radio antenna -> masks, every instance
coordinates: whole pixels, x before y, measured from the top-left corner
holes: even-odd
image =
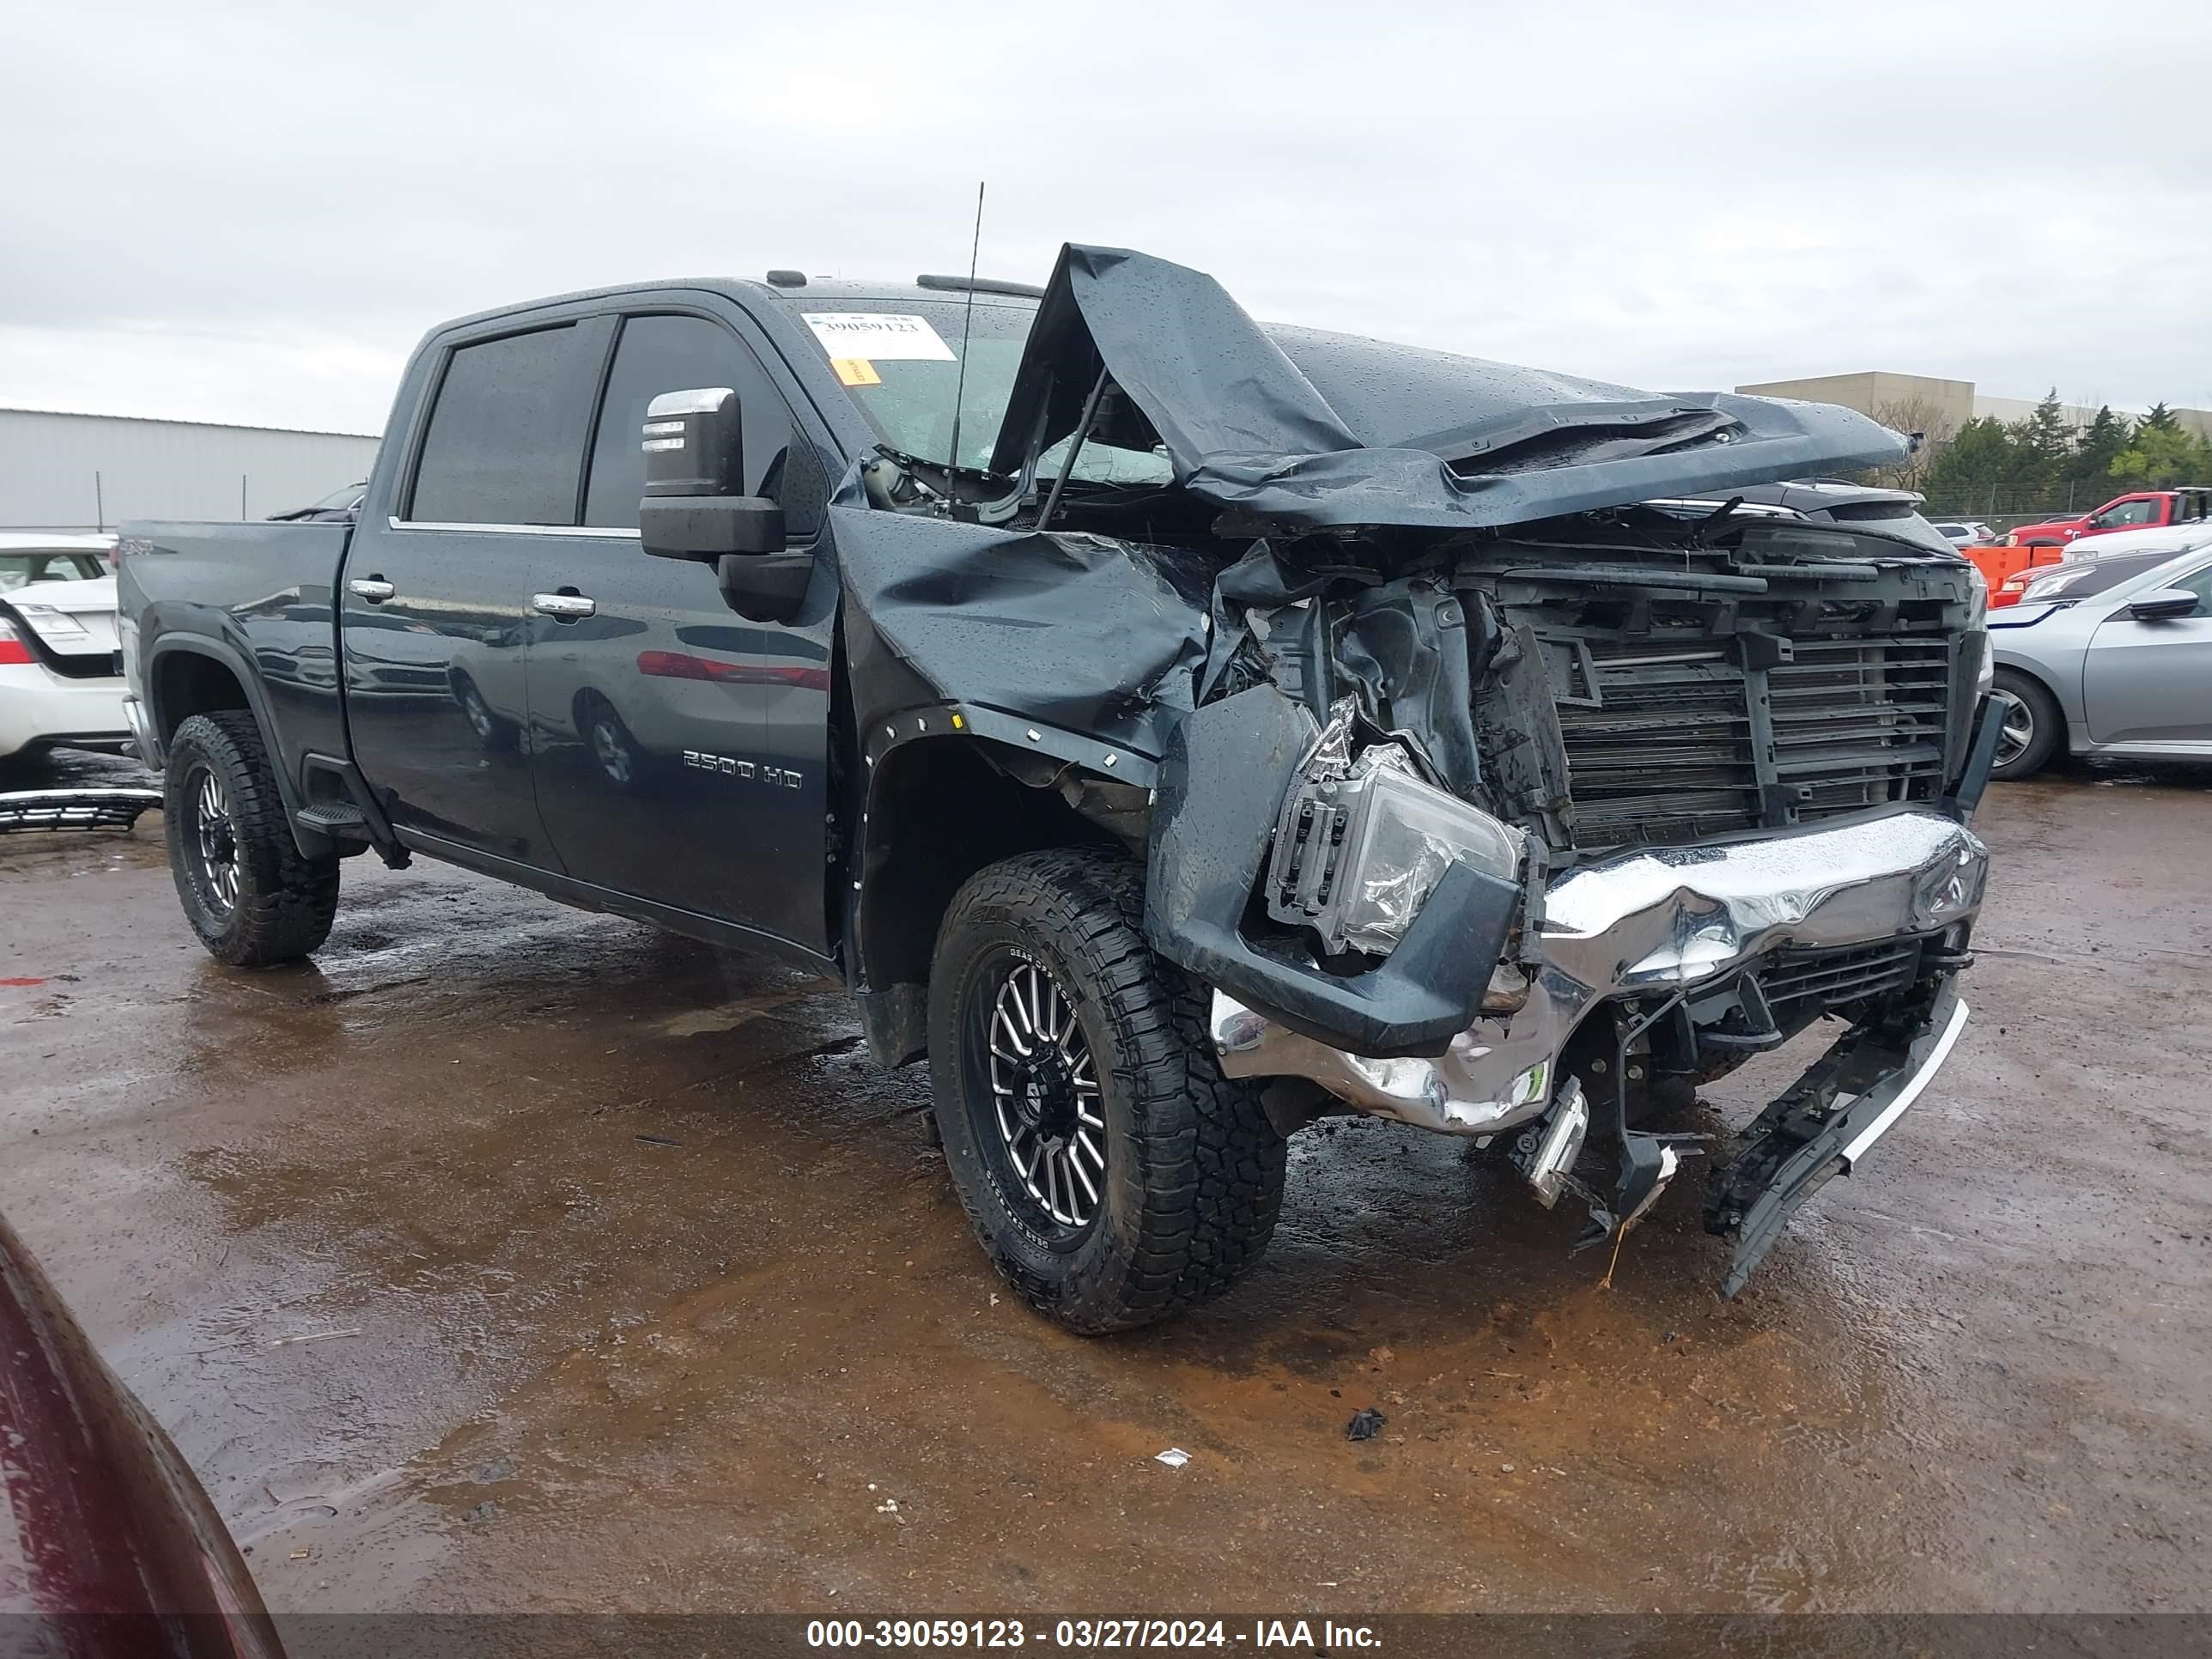
[[[963,402],[971,331],[985,188],[985,181],[979,181],[969,272],[966,296],[948,462],[946,483],[948,496],[951,494],[951,472],[957,468]]]

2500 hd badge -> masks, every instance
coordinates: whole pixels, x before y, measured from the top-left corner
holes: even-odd
[[[756,780],[770,787],[798,789],[803,787],[803,775],[799,769],[772,765],[760,765],[731,757],[697,750],[683,750],[682,763],[685,767],[750,781]]]

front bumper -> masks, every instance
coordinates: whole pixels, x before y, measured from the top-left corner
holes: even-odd
[[[1479,1018],[1437,1057],[1374,1058],[1347,1053],[1294,1031],[1217,990],[1212,1007],[1212,1036],[1224,1071],[1231,1076],[1307,1078],[1355,1108],[1445,1133],[1488,1137],[1543,1115],[1553,1101],[1561,1053],[1587,1015],[1607,1000],[1695,991],[1784,947],[1852,947],[1932,933],[1972,918],[1983,897],[1988,851],[1966,824],[1934,809],[1907,805],[1875,816],[1717,845],[1645,848],[1571,870],[1549,884],[1522,956],[1537,969],[1527,1003],[1512,1015]]]
[[[1856,1026],[1761,1113],[1741,1138],[1734,1156],[1709,1184],[1705,1203],[1706,1231],[1733,1239],[1737,1245],[1721,1291],[1734,1297],[1773,1246],[1794,1211],[1837,1174],[1847,1174],[1921,1093],[1943,1064],[1966,1023],[1968,1008],[1948,979],[1922,1006]]]

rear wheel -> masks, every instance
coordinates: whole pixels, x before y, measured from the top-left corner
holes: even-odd
[[[170,744],[164,780],[166,835],[173,876],[184,910],[205,948],[218,960],[235,966],[259,966],[300,958],[321,946],[331,928],[338,891],[338,860],[309,860],[299,853],[261,733],[250,712],[226,710],[191,717],[179,726]]]
[[[2039,681],[2013,670],[1998,669],[1991,692],[2002,722],[1990,776],[2000,781],[2017,781],[2032,775],[2047,765],[2064,738],[2064,719],[2051,693]]]
[[[1285,1146],[1266,1119],[1257,1085],[1222,1077],[1205,1036],[1202,988],[1145,945],[1140,932],[1141,875],[1124,860],[1106,853],[1068,849],[1021,855],[981,871],[956,895],[941,928],[930,988],[930,1055],[938,1127],[958,1194],[992,1261],[1030,1306],[1080,1334],[1100,1334],[1146,1324],[1219,1294],[1260,1258],[1275,1226],[1284,1180]]]

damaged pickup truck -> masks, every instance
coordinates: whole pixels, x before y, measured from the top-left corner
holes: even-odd
[[[1718,394],[1659,395],[1251,319],[1208,276],[1139,253],[1070,246],[1045,289],[926,276],[912,286],[821,281],[799,275],[595,291],[465,319],[433,331],[409,367],[356,523],[125,526],[120,573],[133,725],[166,780],[169,848],[185,915],[218,959],[247,966],[311,953],[329,933],[345,855],[432,856],[724,945],[770,951],[848,983],[879,1062],[930,1059],[935,1121],[959,1195],[993,1261],[1032,1306],[1083,1333],[1140,1325],[1221,1291],[1257,1259],[1276,1222],[1288,1135],[1322,1114],[1368,1113],[1465,1139],[1520,1170],[1537,1202],[1586,1206],[1590,1243],[1632,1228],[1702,1144],[1663,1127],[1702,1084],[1832,1018],[1836,1042],[1707,1168],[1706,1224],[1732,1242],[1732,1295],[1806,1197],[1860,1160],[1926,1085],[1954,1043],[1987,854],[1969,826],[1996,740],[1979,582],[1905,499],[1796,480],[1890,461],[1904,441],[1843,409]]]

